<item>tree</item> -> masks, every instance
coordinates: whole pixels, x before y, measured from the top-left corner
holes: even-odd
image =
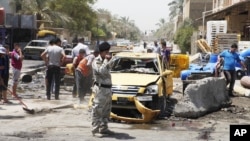
[[[179,45],[180,48],[182,53],[186,53],[186,51],[189,51],[190,53],[191,45],[191,37],[193,33],[194,29],[193,25],[192,27],[192,22],[189,20],[185,20],[181,25],[179,29],[178,29],[176,34],[175,35],[174,42]]]
[[[160,27],[164,26],[164,25],[166,22],[164,18],[161,18],[159,21],[159,23],[155,24]]]
[[[173,32],[174,27],[174,23],[172,22],[167,22],[158,29],[157,30],[154,34],[154,36],[155,36],[159,39],[163,39],[163,38],[168,41],[172,41],[174,37],[174,30]]]
[[[83,33],[87,33],[84,31],[90,31],[96,37],[101,36],[105,36],[105,38],[110,38],[114,32],[118,34],[122,37],[127,37],[131,39],[138,39],[140,33],[139,28],[137,28],[133,22],[129,20],[129,17],[122,17],[112,16],[108,10],[102,9],[98,9],[96,12],[91,6],[98,0],[14,0],[15,5],[22,8],[15,8],[20,9],[19,13],[36,15],[39,22],[38,27],[40,26],[41,22],[45,22],[49,24],[54,27],[60,27],[65,28],[69,30],[71,34],[79,35],[83,35]]]
[[[169,8],[170,12],[169,15],[170,19],[172,19],[177,16],[181,15],[183,12],[183,4],[184,0],[173,0],[172,2],[168,3]]]
[[[97,37],[100,37],[111,38],[112,34],[111,36],[111,29],[110,24],[112,17],[111,13],[108,10],[104,9],[97,9],[96,13],[97,17],[96,24],[96,31],[95,29],[93,34]]]
[[[17,11],[18,9],[17,13],[26,14],[36,15],[37,21],[37,26],[40,27],[40,25],[44,23],[49,23],[51,26],[57,20],[63,23],[69,22],[71,18],[65,14],[54,10],[55,9],[51,9],[50,4],[55,1],[51,0],[15,0],[15,4],[18,5],[22,6],[21,7],[20,10],[18,7]]]
[[[92,32],[93,27],[96,27],[97,20],[97,16],[96,12],[92,7],[92,5],[97,1],[95,0],[54,0],[56,4],[55,7],[56,10],[66,14],[70,16],[73,19],[68,23],[67,23],[65,27],[69,29],[72,33],[81,34],[85,31],[90,31]]]

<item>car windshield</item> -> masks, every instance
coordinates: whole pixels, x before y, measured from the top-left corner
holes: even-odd
[[[48,43],[46,42],[30,42],[29,46],[33,46],[44,47],[48,46]]]
[[[113,58],[111,72],[131,73],[142,73],[155,74],[159,74],[159,70],[158,67],[157,59],[147,58],[139,58],[141,59],[135,58],[130,58],[118,57],[116,56]]]

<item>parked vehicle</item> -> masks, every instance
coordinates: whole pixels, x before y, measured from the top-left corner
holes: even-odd
[[[73,62],[72,53],[72,48],[65,48],[64,50],[66,57],[63,64],[61,65],[65,67],[66,65]]]
[[[24,57],[27,59],[41,59],[41,56],[40,56],[42,52],[46,49],[49,44],[49,41],[47,40],[33,40],[31,41],[25,46],[23,50],[24,54]]]

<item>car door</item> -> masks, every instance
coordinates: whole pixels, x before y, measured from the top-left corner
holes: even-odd
[[[171,95],[173,91],[173,73],[172,71],[167,69],[167,66],[165,62],[162,57],[159,57],[159,58],[161,65],[160,73],[162,81],[163,90],[164,94]]]

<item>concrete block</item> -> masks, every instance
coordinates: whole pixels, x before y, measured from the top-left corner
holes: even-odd
[[[210,77],[199,80],[197,80],[196,83],[193,82],[186,87],[183,98],[179,100],[175,107],[174,111],[174,115],[176,116],[188,118],[196,118],[204,115],[207,113],[215,111],[219,109],[223,106],[229,101],[229,97],[227,93],[226,92],[226,83],[224,79],[225,78],[213,77]]]

